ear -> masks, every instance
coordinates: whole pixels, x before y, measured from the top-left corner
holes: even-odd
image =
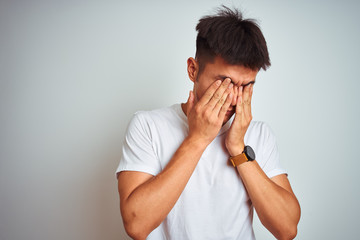
[[[196,80],[199,69],[199,66],[197,62],[194,58],[190,57],[189,59],[188,57],[187,64],[187,68],[189,79],[193,82],[197,81]]]

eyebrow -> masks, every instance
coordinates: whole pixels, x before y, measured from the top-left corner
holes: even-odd
[[[229,76],[223,75],[218,75],[217,74],[216,79],[221,79],[223,82],[226,78],[230,78],[232,83],[235,85],[235,84]],[[251,84],[255,84],[255,80],[251,81],[244,85],[241,85],[244,87]]]

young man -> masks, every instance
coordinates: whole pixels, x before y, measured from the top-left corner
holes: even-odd
[[[285,171],[279,166],[279,158],[274,135],[265,123],[252,121],[251,106],[251,99],[256,76],[260,69],[266,69],[270,64],[266,43],[258,26],[251,20],[244,20],[239,11],[224,8],[215,15],[202,18],[197,25],[196,57],[188,59],[188,75],[194,86],[186,103],[152,111],[136,113],[129,125],[123,148],[122,157],[117,171],[121,213],[126,231],[133,239],[196,239],[255,239],[252,227],[253,207],[264,225],[277,239],[293,239],[297,233],[297,225],[300,218],[300,207],[292,190]]]

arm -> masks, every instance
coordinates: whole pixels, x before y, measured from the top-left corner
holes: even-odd
[[[285,174],[276,176],[271,179],[267,177],[256,161],[251,162],[246,162],[236,167],[238,171],[261,222],[277,239],[293,239],[297,233],[297,227],[300,217],[300,206],[292,190],[289,182]],[[235,118],[226,139],[226,146],[231,156],[235,156],[242,153],[244,146],[244,136],[252,118],[251,110],[252,84],[243,88],[241,86],[238,90],[236,113]]]
[[[294,239],[297,233],[297,227],[300,217],[300,206],[292,190],[288,179],[285,174],[276,176],[271,179],[267,177],[256,161],[247,162],[238,166],[237,169],[247,190],[250,198],[262,224],[278,239]]]
[[[232,84],[228,81],[215,81],[208,89],[202,98],[195,104],[194,95],[191,91],[187,106],[187,112],[189,127],[189,135],[183,142],[165,168],[156,177],[145,173],[137,172],[120,172],[118,180],[118,186],[120,197],[120,206],[125,228],[128,234],[135,239],[145,239],[151,231],[155,229],[165,218],[171,210],[180,196],[193,172],[203,152],[207,146],[216,136],[220,129],[227,110],[232,100],[231,93]]]
[[[174,156],[164,170],[159,175],[155,176],[140,172],[135,172],[127,171],[119,173],[118,186],[120,197],[120,202],[121,212],[125,228],[128,234],[135,239],[145,239],[149,233],[159,225],[165,218],[173,207],[180,196],[197,164],[206,146],[198,143],[187,137],[176,152]]]

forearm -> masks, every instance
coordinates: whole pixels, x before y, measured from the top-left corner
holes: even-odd
[[[278,185],[268,178],[255,160],[251,162],[247,162],[238,166],[237,169],[247,190],[250,198],[262,224],[278,239],[291,239],[296,236],[297,227],[300,217],[300,207],[295,195],[291,192]]]
[[[195,140],[188,138],[186,138],[163,171],[156,176],[150,179],[136,188],[122,204],[122,215],[124,220],[124,224],[131,229],[136,229],[135,232],[141,229],[142,233],[139,235],[145,237],[163,221],[173,207],[183,191],[195,168],[201,156],[207,145]]]

